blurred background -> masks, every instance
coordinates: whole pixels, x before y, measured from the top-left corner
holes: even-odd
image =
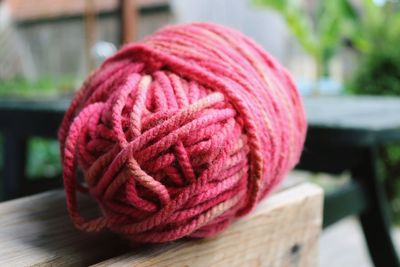
[[[249,35],[290,70],[302,95],[307,96],[356,94],[381,95],[400,95],[400,12],[400,3],[396,0],[189,0],[139,0],[133,1],[103,0],[0,0],[0,106],[19,101],[40,101],[69,99],[80,86],[85,77],[105,59],[116,51],[123,43],[140,39],[167,24],[200,21],[214,22],[233,27]],[[59,149],[56,141],[33,137],[28,140],[26,175],[31,180],[40,178],[53,179],[60,176]],[[391,144],[380,148],[381,159],[379,167],[384,177],[394,223],[400,224],[400,145]],[[323,176],[314,175],[310,178],[326,187],[332,186]],[[0,151],[0,178],[3,174],[5,151]],[[3,140],[0,135],[0,150],[4,150]],[[346,228],[342,234],[357,231]]]

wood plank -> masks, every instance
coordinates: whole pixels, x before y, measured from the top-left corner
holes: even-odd
[[[113,234],[106,232],[94,234],[84,234],[75,229],[70,220],[66,212],[64,191],[59,190],[55,190],[44,193],[11,201],[4,202],[0,204],[0,266],[30,266],[34,265],[55,266],[87,266],[120,254],[127,251],[129,247],[126,243]],[[84,211],[88,211],[89,202],[82,206]]]
[[[320,188],[311,184],[304,184],[281,192],[262,202],[255,211],[235,223],[227,230],[216,237],[186,242],[182,241],[164,245],[154,246],[147,250],[131,252],[95,265],[96,267],[105,266],[207,266],[259,266],[280,267],[284,266],[309,267],[317,266],[317,249],[321,225],[322,203],[322,192]]]
[[[229,229],[217,237],[203,240],[173,242],[167,245],[130,247],[127,242],[109,232],[90,234],[80,232],[74,228],[66,212],[64,192],[60,190],[55,190],[33,196],[0,203],[0,266],[30,266],[34,265],[55,266],[86,266],[104,261],[102,265],[112,264],[116,265],[138,263],[140,267],[153,262],[157,266],[194,262],[202,266],[228,264],[233,263],[237,264],[246,262],[245,266],[268,262],[268,266],[293,266],[315,266],[318,238],[321,225],[322,208],[322,191],[316,186],[309,184],[297,185],[275,193],[260,204],[256,211],[234,223]],[[85,198],[80,201],[84,213],[92,211],[92,203]],[[180,257],[179,263],[173,259]],[[275,262],[269,261],[274,258]]]

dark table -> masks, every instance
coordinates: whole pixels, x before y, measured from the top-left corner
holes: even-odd
[[[398,257],[391,237],[390,222],[388,211],[388,205],[383,186],[383,180],[377,168],[378,155],[378,148],[383,145],[394,142],[400,142],[400,98],[389,97],[353,96],[333,96],[331,97],[310,97],[304,99],[309,126],[305,148],[298,168],[318,172],[337,174],[347,171],[351,174],[351,182],[344,187],[337,191],[326,195],[324,207],[324,223],[325,227],[351,214],[358,214],[359,218],[368,246],[370,254],[375,266],[390,267],[400,266]]]
[[[13,99],[0,99],[0,133],[3,138],[3,171],[1,179],[0,191],[0,200],[6,200],[51,189],[62,185],[61,179],[27,179],[26,173],[27,149],[27,141],[32,137],[55,138],[64,113],[70,103],[70,99],[37,99],[33,100]]]
[[[352,178],[351,182],[339,190],[326,195],[324,207],[324,226],[326,227],[342,218],[354,214],[358,215],[363,229],[372,259],[376,266],[383,267],[400,266],[390,233],[390,221],[388,217],[388,206],[383,187],[383,182],[377,169],[378,147],[385,144],[400,141],[400,98],[384,97],[336,96],[332,97],[321,96],[317,97],[308,97],[304,99],[309,125],[305,148],[298,168],[318,172],[337,174],[348,171]],[[29,184],[25,178],[26,144],[27,138],[31,136],[39,136],[52,138],[56,137],[57,129],[69,101],[69,99],[53,101],[0,101],[0,131],[5,135],[4,156],[3,199],[7,199],[17,197],[28,191]]]

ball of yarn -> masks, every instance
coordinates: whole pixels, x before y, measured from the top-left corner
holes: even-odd
[[[105,62],[87,80],[75,96],[64,118],[59,133],[61,148],[64,184],[69,215],[77,228],[87,231],[98,231],[105,228],[117,233],[132,241],[154,243],[174,240],[184,237],[205,237],[214,235],[228,226],[234,219],[247,213],[280,182],[299,160],[305,137],[306,127],[303,107],[298,93],[287,71],[253,41],[241,33],[227,27],[205,23],[196,23],[187,25],[167,26],[140,42],[127,45]],[[81,214],[78,207],[77,192],[87,194],[99,204],[101,216],[89,219]]]

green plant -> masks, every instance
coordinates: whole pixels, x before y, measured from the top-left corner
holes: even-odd
[[[391,42],[399,40],[400,26],[400,18],[399,7],[400,1],[396,0],[386,1],[382,1],[382,5],[378,5],[372,0],[361,0],[361,7],[360,11],[355,13],[356,15],[353,19],[352,31],[350,37],[352,43],[361,55],[369,54],[377,49],[384,49],[391,45]]]
[[[28,176],[33,178],[38,177],[47,177],[51,178],[61,173],[61,168],[58,142],[54,140],[48,140],[40,138],[33,138],[29,141],[28,148],[27,168],[26,171]]]
[[[400,42],[400,13],[397,5],[392,2],[388,2],[382,6],[378,6],[373,4],[372,0],[363,0],[362,10],[362,14],[357,17],[356,30],[352,36],[351,41],[359,54],[359,58],[358,67],[351,81],[349,81],[346,87],[348,92],[361,94],[388,95],[400,95],[400,52],[398,45]]]
[[[300,4],[301,1],[291,0],[252,0],[258,6],[271,8],[279,12],[285,19],[288,27],[306,52],[314,58],[317,67],[317,71],[316,75],[317,79],[323,76],[329,76],[329,63],[340,47],[343,36],[351,35],[353,22],[357,15],[353,7],[349,4],[348,0],[320,0],[319,4],[312,14],[308,14]]]
[[[397,47],[400,41],[398,37],[399,41],[395,43],[389,43],[381,48],[372,49],[372,51],[363,55],[361,59],[357,70],[353,78],[346,87],[349,92],[358,94],[381,95],[395,95],[400,96],[400,51]]]
[[[71,91],[74,87],[75,79],[72,77],[64,77],[57,79],[49,77],[43,77],[35,81],[29,81],[20,77],[18,77],[8,80],[0,80],[0,96],[21,96],[25,97],[29,96],[31,97],[56,94],[56,93],[63,92]]]

